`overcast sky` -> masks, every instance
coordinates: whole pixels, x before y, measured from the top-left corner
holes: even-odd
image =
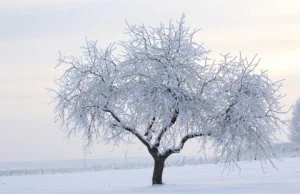
[[[228,53],[237,54],[241,51],[248,56],[252,56],[257,53],[262,60],[259,68],[267,69],[274,80],[285,79],[285,84],[282,92],[288,95],[282,102],[290,106],[300,95],[300,0],[253,0],[249,1],[231,0],[212,0],[208,1],[200,0],[134,0],[93,0],[0,0],[0,7],[0,149],[0,161],[21,161],[70,159],[82,157],[82,147],[83,143],[80,136],[65,140],[65,135],[54,122],[53,105],[49,104],[52,95],[45,88],[56,88],[52,81],[59,77],[61,72],[53,67],[57,64],[58,50],[67,55],[80,55],[80,47],[85,43],[85,38],[98,40],[100,45],[106,46],[111,42],[124,39],[123,30],[125,26],[125,19],[132,24],[158,25],[161,21],[166,22],[171,18],[180,19],[182,12],[186,14],[187,24],[193,28],[202,28],[197,37],[198,42],[204,42],[204,46],[212,51],[211,55],[216,57],[220,53]],[[149,155],[138,144],[129,147],[115,148],[112,153],[113,145],[104,145],[100,143],[92,148],[90,157],[95,157],[99,158],[124,156],[123,152],[128,149],[128,156],[134,156]],[[196,153],[196,144],[190,144],[183,154],[189,155]],[[286,134],[278,135],[282,140],[286,140]]]

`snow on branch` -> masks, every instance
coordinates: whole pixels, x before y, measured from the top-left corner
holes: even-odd
[[[211,141],[225,162],[233,161],[235,151],[242,148],[251,150],[258,155],[270,156],[274,154],[271,146],[272,142],[276,140],[275,135],[285,123],[278,115],[283,113],[280,100],[283,96],[279,93],[283,81],[275,82],[271,81],[266,71],[257,72],[259,61],[256,56],[250,60],[242,56],[232,57],[228,54],[223,56],[222,60],[218,62],[209,59],[209,50],[205,49],[202,43],[198,43],[193,39],[198,30],[192,30],[185,25],[185,16],[174,24],[171,20],[168,25],[161,24],[157,27],[146,27],[142,25],[127,25],[126,33],[129,37],[128,40],[109,45],[106,49],[99,49],[96,41],[87,41],[83,51],[83,57],[60,57],[59,65],[67,68],[61,78],[57,80],[58,89],[56,100],[56,109],[57,117],[69,134],[75,134],[82,131],[89,143],[98,140],[120,144],[134,136],[145,145],[153,156],[167,157],[171,154],[180,152],[188,140],[197,137],[202,148],[206,142],[200,139],[207,139]],[[114,55],[117,46],[123,53],[118,56]]]

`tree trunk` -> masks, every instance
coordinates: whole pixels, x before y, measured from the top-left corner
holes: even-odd
[[[163,184],[162,180],[162,176],[164,167],[164,164],[165,160],[155,160],[153,175],[152,180],[152,184],[154,185],[159,184]]]

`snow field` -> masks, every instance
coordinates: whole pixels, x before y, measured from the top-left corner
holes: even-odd
[[[223,166],[211,164],[193,166],[171,167],[165,168],[163,179],[166,184],[163,186],[151,186],[152,169],[118,170],[95,172],[87,172],[67,174],[44,175],[28,176],[16,176],[0,177],[0,193],[11,194],[93,194],[108,193],[117,194],[142,193],[155,194],[166,193],[213,194],[247,194],[251,193],[260,194],[272,194],[276,193],[293,194],[300,194],[300,158],[289,158],[282,161],[275,161],[277,169],[273,168],[270,164],[263,164],[264,172],[259,161],[247,162],[248,161],[240,162],[241,171],[237,168],[223,171]]]

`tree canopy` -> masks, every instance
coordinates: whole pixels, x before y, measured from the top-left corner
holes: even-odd
[[[280,128],[281,119],[277,116],[282,107],[279,102],[282,96],[279,92],[282,82],[272,82],[269,78],[266,71],[257,72],[256,68],[259,62],[257,57],[249,60],[241,54],[235,58],[227,54],[222,56],[222,60],[217,62],[209,59],[209,50],[205,49],[203,45],[194,41],[194,36],[198,31],[186,27],[184,15],[181,20],[174,23],[170,21],[168,25],[161,24],[157,27],[146,27],[142,25],[127,25],[126,33],[129,37],[128,40],[112,44],[104,49],[98,48],[96,41],[88,41],[83,49],[83,55],[79,58],[71,56],[61,57],[59,65],[65,65],[66,71],[58,81],[56,114],[70,135],[82,131],[88,143],[100,140],[117,144],[125,142],[131,142],[133,136],[147,147],[157,166],[163,169],[163,163],[168,156],[174,153],[179,153],[189,139],[196,138],[199,142],[199,149],[203,148],[208,140],[212,142],[222,162],[231,162],[236,160],[236,150],[243,148],[251,150],[261,157],[269,157],[273,154],[271,145],[275,134]],[[155,179],[155,172],[152,184],[161,184],[161,178]],[[120,50],[122,54],[116,55],[116,47]]]
[[[295,104],[293,108],[292,118],[290,127],[291,131],[290,138],[291,141],[296,143],[300,143],[300,99],[298,99]]]

